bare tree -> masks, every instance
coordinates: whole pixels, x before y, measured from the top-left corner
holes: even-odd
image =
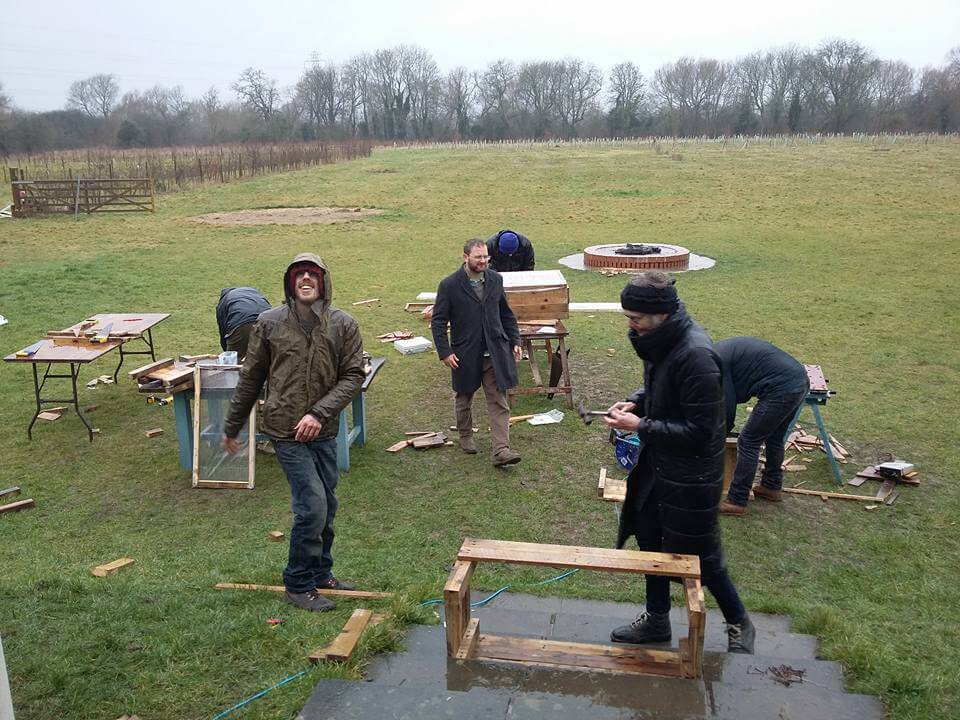
[[[310,125],[326,128],[328,134],[332,134],[342,117],[345,101],[341,71],[333,65],[325,66],[317,64],[306,70],[297,83],[296,95]]]
[[[906,124],[906,118],[903,112],[912,94],[914,85],[914,70],[902,61],[877,61],[871,89],[874,118],[873,127],[875,131],[902,130]]]
[[[812,55],[812,65],[813,77],[822,89],[830,129],[835,132],[843,132],[850,127],[852,120],[865,111],[871,86],[876,70],[876,61],[868,50],[854,41],[836,39],[823,42]]]
[[[11,96],[7,93],[4,90],[2,82],[0,82],[0,113],[8,113],[12,110],[13,104]]]
[[[365,53],[353,57],[346,63],[343,69],[343,84],[344,110],[350,136],[354,137],[358,135],[367,136],[371,134],[370,120],[372,112],[373,96],[370,67],[372,63],[371,57]]]
[[[236,82],[232,84],[232,88],[242,103],[254,111],[262,121],[268,122],[276,112],[279,103],[280,97],[275,80],[267,76],[262,70],[249,67],[241,73]]]
[[[469,71],[464,66],[458,66],[449,72],[445,78],[442,105],[454,120],[455,135],[459,140],[469,137],[470,128],[471,112],[474,105],[475,97],[475,83]]]
[[[756,113],[760,126],[764,125],[769,89],[772,77],[772,67],[770,55],[757,52],[738,59],[733,66],[733,81],[735,85],[735,93],[742,109],[746,108],[752,113]]]
[[[680,135],[713,134],[718,130],[717,125],[720,110],[725,100],[728,87],[728,69],[726,65],[715,60],[684,57],[675,63],[663,66],[654,73],[653,90],[668,123],[669,132]]]
[[[504,58],[491,63],[476,79],[476,85],[481,107],[480,116],[485,136],[489,139],[503,139],[509,135],[509,115],[511,111],[510,99],[516,75],[516,70],[513,64]]]
[[[576,136],[576,126],[584,117],[587,111],[594,106],[596,98],[602,90],[602,75],[596,65],[571,57],[560,64],[561,69],[557,103],[557,113],[568,136]]]
[[[419,139],[427,138],[433,134],[433,127],[440,101],[440,74],[437,64],[428,51],[418,47],[411,47],[404,53],[401,71],[409,94],[411,126],[414,136]]]
[[[514,92],[517,110],[529,120],[528,134],[534,137],[543,137],[550,127],[559,100],[560,84],[562,76],[562,63],[546,61],[535,61],[521,64],[516,74]]]
[[[788,110],[795,96],[800,103],[801,72],[804,54],[796,45],[788,45],[768,53],[767,58],[770,68],[768,83],[767,115],[764,131],[780,132],[787,128]]]
[[[72,83],[68,92],[68,107],[81,110],[89,116],[108,118],[119,93],[119,87],[114,76],[110,74],[97,74],[88,78]]]
[[[633,62],[620,62],[611,69],[608,85],[607,98],[611,108],[608,118],[608,127],[611,134],[616,136],[633,134],[639,125],[639,116],[644,100],[644,82],[642,74]]]

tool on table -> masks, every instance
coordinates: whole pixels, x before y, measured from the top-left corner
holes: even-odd
[[[609,417],[609,412],[604,410],[587,410],[583,402],[581,401],[578,406],[577,410],[580,417],[583,421],[585,425],[590,425],[592,422],[594,417]]]
[[[34,355],[40,348],[43,345],[44,341],[42,340],[35,343],[16,352],[16,357],[29,357]]]
[[[98,330],[96,334],[91,338],[90,342],[96,344],[108,342],[110,331],[112,328],[112,323],[108,323]]]

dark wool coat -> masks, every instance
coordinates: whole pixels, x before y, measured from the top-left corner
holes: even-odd
[[[470,283],[465,269],[462,265],[457,271],[443,279],[439,285],[433,311],[431,328],[437,353],[441,360],[455,352],[459,360],[459,368],[452,371],[453,389],[459,393],[473,393],[481,386],[484,348],[490,355],[498,388],[503,392],[517,385],[517,370],[511,348],[521,345],[517,321],[507,302],[500,273],[489,269],[485,270],[483,302],[479,300]]]
[[[636,353],[644,360],[644,391],[633,397],[641,403],[635,412],[643,415],[637,433],[643,445],[640,459],[628,478],[627,493],[621,518],[617,547],[622,547],[630,535],[638,534],[637,517],[655,483],[659,484],[660,504],[658,510],[662,531],[660,546],[640,549],[699,555],[704,575],[723,567],[718,516],[722,485],[725,422],[720,361],[706,332],[688,316],[682,304],[658,329],[642,335],[630,334]]]

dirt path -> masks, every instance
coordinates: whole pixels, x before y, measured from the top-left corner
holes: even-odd
[[[207,224],[229,226],[269,225],[271,224],[288,225],[327,224],[349,221],[382,214],[383,210],[367,208],[306,207],[308,208],[281,208],[237,211],[230,212],[210,213],[189,218],[193,221]]]

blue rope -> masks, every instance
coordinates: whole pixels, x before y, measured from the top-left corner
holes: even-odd
[[[306,674],[311,669],[307,669],[290,676],[270,687],[258,693],[215,715],[212,720],[219,720],[236,710],[244,706],[265,695],[272,690],[282,686]]]
[[[471,603],[471,607],[482,607],[513,586],[508,584],[500,588],[486,598]],[[575,573],[579,572],[579,568],[574,568],[559,575],[533,584],[529,587],[535,587],[549,584],[566,578]],[[432,599],[420,603],[419,607],[426,607],[436,605],[443,605],[443,599]]]

